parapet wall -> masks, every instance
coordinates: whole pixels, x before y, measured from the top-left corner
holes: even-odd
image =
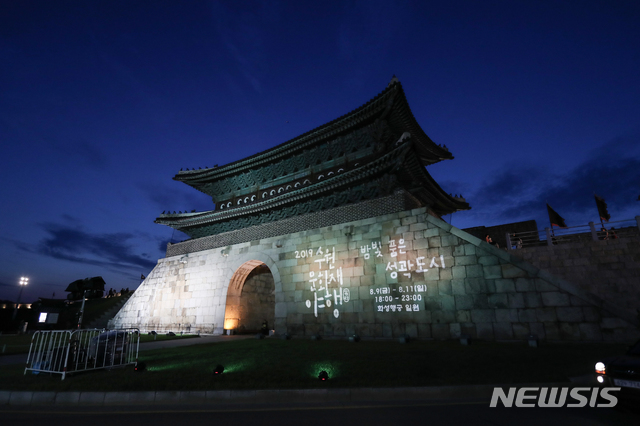
[[[574,284],[585,291],[593,294],[606,301],[634,312],[640,313],[640,236],[635,235],[625,238],[594,241],[590,239],[554,246],[534,247],[511,251],[515,255],[537,267]]]

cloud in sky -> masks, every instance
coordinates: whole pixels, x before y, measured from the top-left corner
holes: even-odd
[[[157,263],[134,253],[136,247],[131,242],[136,236],[129,233],[116,233],[92,234],[84,231],[77,225],[61,224],[48,222],[41,225],[49,236],[41,240],[35,248],[23,245],[16,245],[19,249],[35,252],[42,255],[56,259],[66,260],[72,262],[100,266],[123,273],[130,272],[121,269],[151,270]]]
[[[640,156],[637,148],[640,144],[640,134],[617,138],[592,151],[584,161],[571,169],[555,171],[546,166],[528,166],[508,168],[498,172],[485,181],[475,193],[466,199],[472,204],[472,211],[467,215],[479,220],[491,220],[493,224],[527,219],[546,213],[545,206],[547,202],[566,218],[574,217],[576,221],[582,221],[594,216],[595,209],[594,192],[607,200],[610,213],[621,212],[633,207],[640,190]],[[612,220],[629,219],[626,217],[613,217]],[[583,223],[571,223],[570,226]]]

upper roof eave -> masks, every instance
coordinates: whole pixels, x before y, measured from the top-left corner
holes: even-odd
[[[432,141],[420,127],[410,109],[400,82],[394,78],[386,89],[363,105],[327,123],[269,149],[263,151],[220,167],[195,170],[181,171],[173,177],[174,180],[181,181],[196,187],[198,181],[215,179],[238,173],[247,168],[262,163],[269,163],[280,157],[286,156],[307,146],[315,144],[319,141],[346,131],[358,124],[380,113],[392,105],[386,105],[385,101],[393,101],[393,110],[399,113],[398,119],[409,129],[417,145],[417,150],[422,161],[426,164],[432,164],[445,159],[453,159],[452,154],[445,148],[440,147]]]

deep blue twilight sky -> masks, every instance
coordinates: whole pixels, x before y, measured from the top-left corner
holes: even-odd
[[[180,169],[220,165],[263,151],[355,109],[384,89],[394,73],[401,81],[416,119],[435,142],[447,145],[456,158],[428,168],[447,193],[463,193],[473,210],[454,214],[451,221],[460,228],[536,219],[540,228],[548,224],[545,199],[566,219],[569,227],[598,219],[592,192],[606,198],[613,221],[640,215],[640,69],[640,2],[634,1],[292,1],[26,1],[0,0],[0,121],[1,187],[0,299],[16,300],[20,275],[31,278],[22,302],[42,297],[65,297],[64,287],[75,279],[103,275],[109,288],[137,287],[141,274],[148,275],[172,237],[172,229],[152,223],[163,210],[210,210],[213,204],[205,195],[171,179]]]

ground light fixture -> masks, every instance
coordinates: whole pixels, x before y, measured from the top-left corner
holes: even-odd
[[[146,363],[144,362],[137,362],[135,366],[134,367],[134,371],[137,372],[142,372],[146,370]]]
[[[224,370],[224,366],[218,364],[215,369],[213,373],[215,374],[213,375],[220,375],[222,374]]]
[[[328,381],[329,377],[328,373],[324,370],[323,370],[319,373],[318,378],[321,381]]]

